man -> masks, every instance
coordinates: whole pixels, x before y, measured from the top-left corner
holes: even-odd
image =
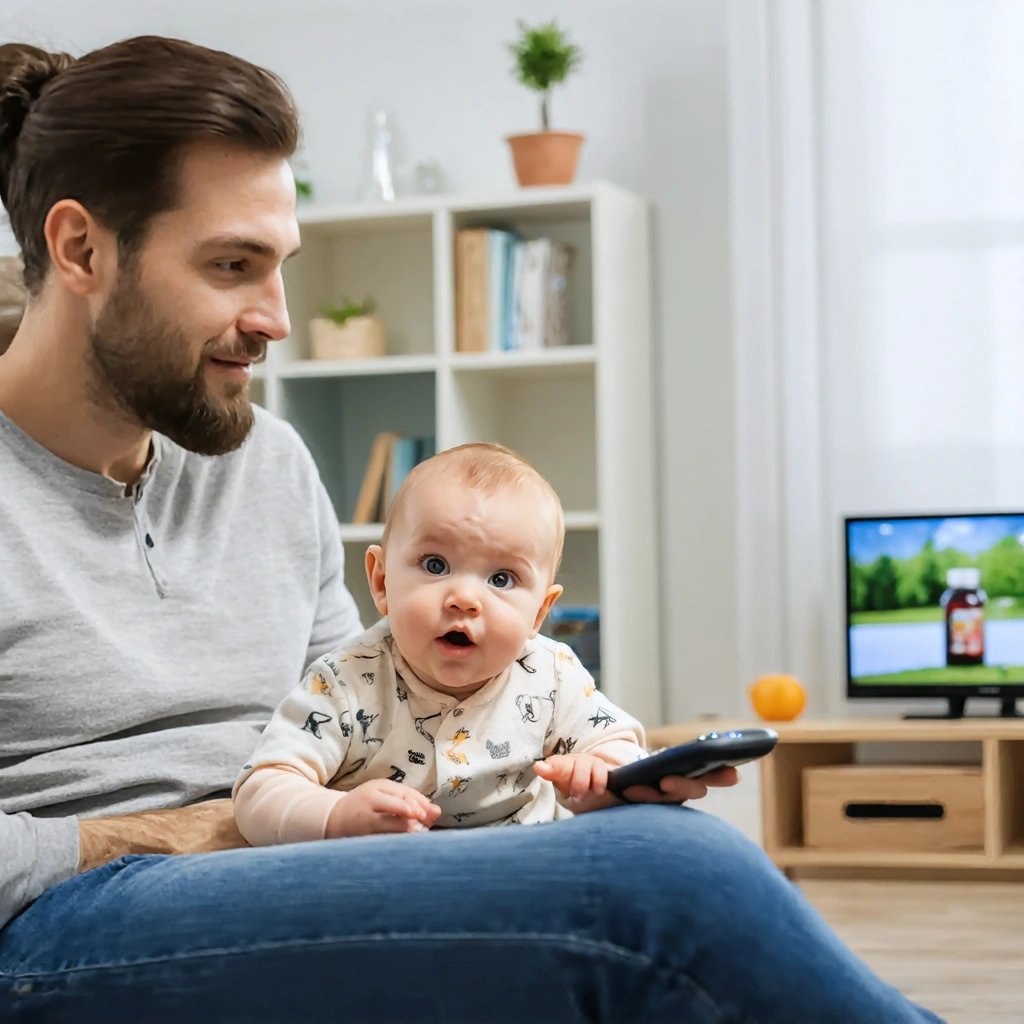
[[[17,44],[0,47],[0,193],[22,252],[29,301],[22,323],[0,365],[0,810],[0,1019],[15,1021],[568,1021],[572,1020],[931,1021],[851,957],[759,851],[712,818],[679,808],[619,808],[548,826],[367,837],[262,849],[244,849],[225,795],[271,712],[310,659],[361,628],[344,584],[336,521],[311,459],[291,428],[251,409],[247,387],[252,364],[289,331],[280,267],[299,245],[288,159],[298,134],[292,100],[277,78],[239,59],[176,41],[141,37],[72,60]],[[703,784],[678,778],[643,799],[679,802],[705,793]]]

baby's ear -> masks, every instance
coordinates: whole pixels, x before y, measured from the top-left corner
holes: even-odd
[[[539,609],[532,629],[530,633],[530,639],[536,637],[551,608],[563,592],[563,586],[556,584],[552,584],[548,589],[544,599]]]
[[[375,544],[368,547],[365,558],[365,564],[368,582],[375,606],[382,616],[388,615],[385,579],[385,566],[383,548]]]

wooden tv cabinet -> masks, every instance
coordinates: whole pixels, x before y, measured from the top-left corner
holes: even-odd
[[[761,762],[761,802],[764,848],[771,858],[788,876],[835,875],[866,877],[897,877],[1024,878],[1024,720],[965,718],[953,720],[912,721],[880,719],[758,723],[751,720],[703,720],[651,730],[648,744],[653,748],[685,742],[702,733],[768,724],[779,732],[777,750]],[[804,769],[822,766],[889,763],[924,766],[947,763],[944,754],[955,753],[957,762],[980,768],[981,782],[974,788],[981,806],[966,810],[981,818],[977,847],[950,849],[917,840],[918,849],[906,849],[890,838],[852,848],[808,845],[805,840]],[[812,804],[806,813],[816,813]]]

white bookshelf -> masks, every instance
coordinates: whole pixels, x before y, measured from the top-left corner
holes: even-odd
[[[556,487],[565,509],[567,533],[561,574],[565,605],[599,605],[601,617],[602,690],[650,726],[662,722],[653,435],[648,215],[645,201],[611,184],[599,182],[566,188],[534,189],[489,197],[433,197],[327,208],[299,207],[302,253],[286,265],[285,283],[292,328],[289,338],[272,346],[252,385],[255,399],[294,425],[313,453],[340,520],[347,565],[346,579],[367,624],[376,616],[363,573],[363,552],[381,536],[381,524],[353,525],[350,520],[374,436],[382,430],[435,435],[438,451],[473,440],[505,443],[529,459]],[[478,226],[511,227],[526,237],[547,236],[571,243],[577,251],[569,282],[574,344],[539,352],[463,353],[455,352],[454,299],[454,235],[458,229]],[[310,359],[308,322],[322,304],[372,294],[388,330],[384,358],[329,363]]]

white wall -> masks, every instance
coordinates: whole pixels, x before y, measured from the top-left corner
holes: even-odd
[[[555,95],[554,124],[587,133],[579,177],[611,179],[652,199],[655,209],[657,335],[668,719],[738,707],[740,690],[735,657],[735,431],[729,252],[729,195],[726,10],[720,0],[570,0],[566,2],[486,0],[217,0],[166,2],[39,0],[13,8],[8,0],[0,14],[0,40],[25,40],[78,53],[124,36],[147,32],[176,35],[237,53],[280,72],[293,89],[305,117],[307,151],[320,200],[350,199],[358,189],[366,146],[366,113],[376,105],[391,110],[406,158],[437,158],[454,190],[491,190],[513,183],[503,134],[535,127],[536,101],[511,79],[505,43],[513,38],[518,17],[534,23],[555,15],[587,53],[583,73]]]

